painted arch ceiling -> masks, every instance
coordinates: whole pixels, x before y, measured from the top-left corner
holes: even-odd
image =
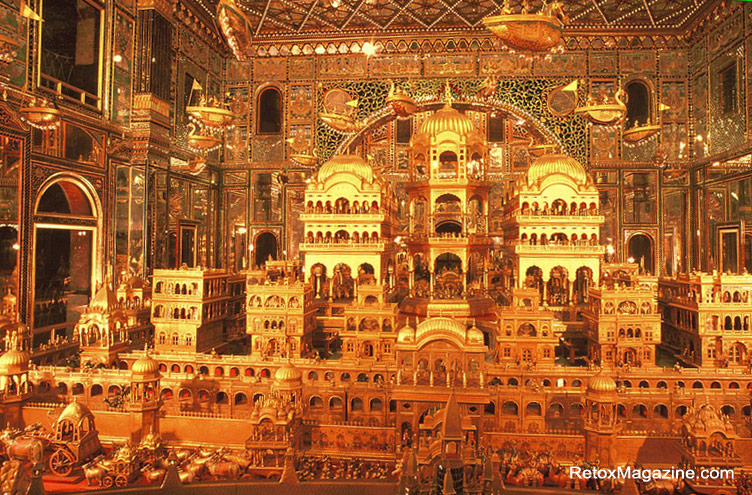
[[[253,26],[256,38],[299,38],[303,36],[343,36],[363,34],[426,34],[442,32],[486,32],[481,20],[486,16],[499,13],[503,0],[235,0],[242,6]],[[672,31],[679,33],[717,4],[718,0],[563,0],[564,8],[571,20],[566,31],[571,33],[638,32]],[[216,0],[197,0],[210,12],[216,12]],[[521,0],[511,0],[512,11],[519,11]],[[543,0],[531,0],[533,11],[537,11]]]

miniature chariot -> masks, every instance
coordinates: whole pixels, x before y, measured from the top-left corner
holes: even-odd
[[[82,465],[102,452],[102,449],[94,423],[94,417],[86,407],[76,401],[67,406],[60,414],[54,425],[54,430],[51,434],[40,425],[34,425],[27,428],[23,431],[15,430],[5,430],[0,437],[6,458],[26,461],[38,464],[47,463],[51,472],[56,476],[65,477],[69,476],[75,467]]]

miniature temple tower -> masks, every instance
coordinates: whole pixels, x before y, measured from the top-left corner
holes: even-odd
[[[488,199],[491,186],[485,164],[487,152],[486,141],[471,118],[454,108],[447,88],[446,102],[443,107],[424,120],[411,141],[409,181],[406,186],[410,207],[409,234],[407,238],[410,298],[404,306],[405,311],[426,316],[438,316],[442,314],[466,317],[482,313],[480,296],[487,286],[487,261],[491,242],[488,236]],[[461,307],[457,301],[468,301]]]
[[[514,185],[503,225],[505,258],[509,260],[507,268],[507,289],[514,287],[533,287],[539,290],[542,301],[550,306],[561,307],[587,302],[589,286],[599,279],[600,263],[606,247],[599,245],[600,227],[604,220],[599,211],[599,193],[590,175],[576,159],[560,154],[547,154],[535,160]]]
[[[339,155],[323,164],[305,192],[306,211],[301,218],[305,225],[305,241],[300,248],[305,254],[305,272],[313,288],[314,297],[342,301],[350,301],[357,298],[359,287],[370,285],[388,288],[394,285],[392,265],[391,220],[393,209],[392,194],[385,183],[365,160],[356,155]]]
[[[161,376],[157,362],[151,357],[147,348],[143,357],[134,362],[132,367],[131,392],[126,407],[130,414],[131,424],[131,441],[136,445],[147,435],[158,431],[158,413],[160,406],[160,380]]]
[[[702,468],[729,469],[740,468],[744,463],[737,450],[737,441],[739,437],[728,416],[718,411],[708,403],[689,409],[682,419],[681,436],[679,442],[679,450],[681,454],[681,467],[693,469],[698,473]],[[687,480],[687,484],[691,487],[694,493],[723,493],[729,488],[724,479],[715,480],[709,479],[703,479]]]
[[[78,337],[81,350],[81,364],[88,363],[93,366],[100,365],[109,366],[116,362],[118,353],[127,352],[129,348],[128,324],[127,319],[118,302],[114,292],[106,281],[97,292],[75,327],[74,332]]]
[[[617,419],[617,386],[615,380],[601,371],[590,380],[585,396],[585,452],[586,460],[591,463],[597,463],[603,467],[614,466],[616,462],[616,436],[620,429]]]
[[[0,358],[0,418],[4,424],[19,427],[24,425],[21,415],[24,402],[32,395],[29,380],[29,354],[24,351],[17,337],[11,337],[8,343],[8,350]]]

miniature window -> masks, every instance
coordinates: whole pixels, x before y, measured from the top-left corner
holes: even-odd
[[[488,116],[487,134],[488,142],[493,143],[499,143],[504,141],[504,120],[502,116],[492,113]]]
[[[720,102],[722,113],[724,115],[733,114],[737,112],[737,69],[736,62],[733,62],[719,72]]]
[[[282,130],[282,112],[283,110],[281,93],[275,87],[270,87],[263,90],[259,95],[258,99],[257,130],[258,134],[279,134]]]
[[[643,81],[635,80],[626,85],[626,90],[628,98],[627,103],[627,114],[626,119],[628,128],[650,124],[650,118],[651,114],[650,109],[651,101],[649,88]]]
[[[396,144],[409,144],[411,138],[412,128],[412,119],[398,119],[396,122]]]

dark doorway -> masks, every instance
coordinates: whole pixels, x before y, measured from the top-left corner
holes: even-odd
[[[265,232],[257,235],[254,249],[255,253],[255,262],[256,266],[263,266],[268,259],[277,260],[277,240],[275,235],[269,232]]]
[[[652,246],[652,241],[650,237],[644,234],[635,234],[629,239],[628,248],[628,256],[634,260],[634,262],[640,264],[644,271],[648,273],[654,273],[654,264]]]

